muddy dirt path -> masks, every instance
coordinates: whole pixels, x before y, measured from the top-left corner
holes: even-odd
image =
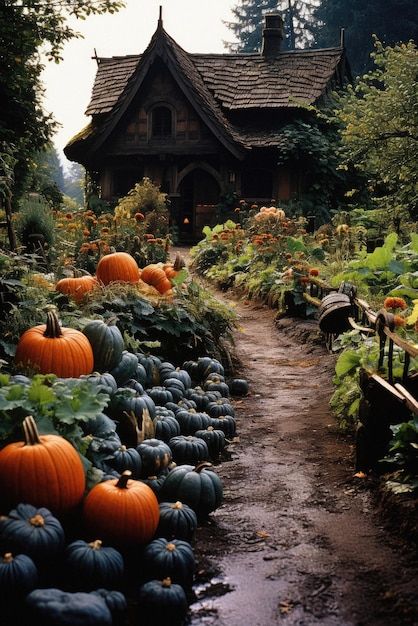
[[[275,312],[266,307],[235,300],[234,306],[240,317],[240,329],[235,334],[235,352],[242,365],[237,375],[250,381],[251,393],[245,399],[234,400],[240,440],[229,447],[230,458],[216,467],[224,485],[224,503],[197,532],[195,550],[198,568],[195,600],[190,607],[190,626],[271,626],[278,623],[287,626],[402,626],[418,624],[417,563],[415,550],[388,533],[374,507],[366,479],[355,476],[352,441],[338,436],[328,403],[333,390],[334,358],[328,354],[323,344],[312,340],[318,337],[316,323],[285,319],[275,323]],[[233,295],[221,296],[227,302],[232,302]]]

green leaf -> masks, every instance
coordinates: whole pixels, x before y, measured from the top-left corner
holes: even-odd
[[[353,371],[360,366],[361,360],[360,355],[356,352],[349,350],[345,350],[339,357],[336,364],[335,369],[337,376],[341,377],[345,376]]]

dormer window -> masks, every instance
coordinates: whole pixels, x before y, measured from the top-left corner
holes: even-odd
[[[172,112],[170,108],[165,106],[156,106],[152,111],[152,137],[158,139],[166,138],[172,136]]]

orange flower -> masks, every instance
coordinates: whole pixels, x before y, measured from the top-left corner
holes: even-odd
[[[137,212],[134,216],[137,221],[143,220],[144,218],[145,217],[143,213]]]
[[[71,212],[67,212],[65,216],[66,218],[66,219],[70,220],[74,217],[73,216]]]
[[[407,319],[397,315],[395,315],[394,318],[394,322],[395,328],[398,328],[405,327],[407,322]]]
[[[387,297],[383,303],[383,307],[387,309],[406,309],[407,305],[405,300],[403,298],[393,297]]]
[[[90,236],[90,231],[86,229],[83,230],[83,235],[87,237],[88,236]]]
[[[319,270],[315,268],[311,268],[309,271],[309,274],[312,276],[319,276]]]

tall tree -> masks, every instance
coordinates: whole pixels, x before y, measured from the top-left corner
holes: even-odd
[[[418,49],[413,42],[385,47],[376,40],[376,50],[373,54],[377,70],[364,76],[355,87],[351,87],[339,105],[339,116],[344,124],[342,135],[343,145],[341,155],[346,164],[368,174],[370,188],[375,192],[375,203],[388,210],[388,216],[392,212],[407,212],[415,221],[418,216],[418,93],[417,85],[418,65]]]
[[[307,28],[311,15],[319,0],[241,0],[239,4],[231,9],[232,13],[236,18],[237,22],[224,22],[239,41],[232,43],[225,42],[225,47],[231,51],[246,52],[257,52],[261,49],[262,41],[262,33],[265,21],[265,14],[274,13],[282,15],[284,22],[285,37],[283,49],[293,49],[297,47],[307,47],[312,39],[310,29]]]
[[[374,42],[373,35],[377,36],[384,45],[393,45],[402,42],[406,43],[410,40],[418,41],[418,14],[416,0],[350,0],[321,0],[320,4],[314,11],[313,29],[316,45],[323,47],[338,45],[340,38],[341,29],[344,29],[345,41],[348,57],[354,76],[360,76],[373,68],[373,60],[371,56]]]
[[[78,36],[77,32],[68,26],[68,17],[71,15],[82,18],[91,14],[112,13],[123,7],[125,3],[113,0],[2,0],[0,6],[0,100],[2,104],[0,115],[0,161],[4,166],[0,172],[0,199],[8,212],[16,208],[18,199],[23,192],[26,180],[35,154],[49,145],[55,129],[55,123],[52,117],[44,112],[42,105],[43,90],[40,78],[43,67],[40,54],[42,51],[46,58],[56,62],[60,61],[64,43]]]

